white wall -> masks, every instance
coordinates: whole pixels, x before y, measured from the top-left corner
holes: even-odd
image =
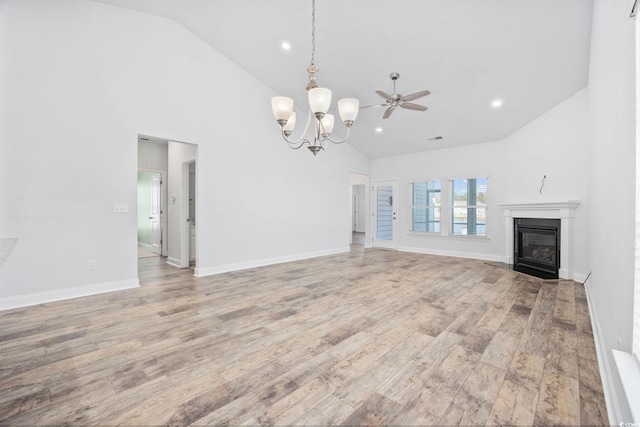
[[[398,179],[398,190],[396,207],[398,226],[398,249],[403,250],[502,261],[504,241],[503,232],[504,226],[502,214],[496,206],[497,202],[503,202],[502,197],[504,181],[503,174],[502,143],[485,143],[452,148],[372,160],[372,181],[387,179]],[[485,177],[489,177],[488,190],[488,208],[487,239],[466,239],[458,237],[449,237],[409,234],[410,224],[410,191],[409,186],[410,182],[438,179],[445,180],[454,178]]]
[[[138,141],[138,168],[142,169],[158,171],[168,171],[168,144],[155,143],[146,141]]]
[[[631,419],[611,353],[612,349],[631,351],[634,260],[635,164],[635,109],[634,21],[629,19],[631,2],[624,0],[595,0],[594,7],[589,82],[590,132],[589,190],[591,202],[589,206],[590,252],[590,266],[593,273],[587,284],[587,288],[599,353],[610,422],[614,424]]]
[[[572,245],[572,264],[576,280],[583,281],[590,271],[589,256],[589,234],[588,211],[590,195],[588,190],[589,172],[589,153],[588,90],[584,89],[577,93],[505,139],[503,145],[504,153],[504,201],[509,203],[518,202],[565,202],[569,200],[576,200],[580,201],[575,213],[574,224],[574,241]],[[544,188],[541,184],[545,175]]]
[[[347,144],[331,147],[314,158],[307,150],[291,151],[282,140],[269,108],[273,92],[195,36],[169,20],[85,0],[4,1],[0,10],[0,39],[2,54],[0,150],[3,202],[0,211],[0,235],[20,238],[0,277],[0,309],[137,285],[136,192],[138,134],[149,135],[198,144],[198,238],[199,269],[202,274],[348,249],[349,172],[368,173],[369,160]],[[129,214],[113,214],[113,203],[128,203]],[[87,270],[87,259],[96,259],[97,269]],[[224,205],[224,213],[212,213],[215,205]]]
[[[576,252],[573,260],[574,270],[579,276],[585,277],[589,270],[588,259],[588,222],[587,217],[588,193],[587,186],[588,172],[586,168],[588,156],[586,148],[588,136],[587,127],[587,92],[585,88],[502,141],[486,143],[372,160],[372,180],[399,178],[398,247],[402,250],[503,261],[505,253],[505,229],[503,212],[498,203],[541,202],[577,200],[582,201],[574,219]],[[462,178],[488,176],[488,212],[487,239],[473,239],[410,234],[409,182],[422,180]],[[539,192],[543,175],[547,175],[543,194]]]

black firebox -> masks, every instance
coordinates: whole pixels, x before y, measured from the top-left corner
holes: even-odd
[[[560,219],[530,218],[514,218],[514,270],[545,279],[558,279],[560,264],[560,229],[561,223]]]

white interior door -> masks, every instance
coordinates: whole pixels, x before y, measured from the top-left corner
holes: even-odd
[[[162,181],[161,174],[157,173],[152,175],[151,184],[151,198],[149,219],[151,224],[151,250],[157,254],[162,254],[162,246],[161,207]]]
[[[375,181],[373,187],[373,225],[373,246],[381,248],[396,249],[397,245],[396,237],[397,233],[397,212],[396,208],[397,202],[396,196],[397,190],[397,181],[394,180],[390,181]]]

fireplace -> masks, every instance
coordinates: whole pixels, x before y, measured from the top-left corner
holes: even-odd
[[[560,264],[560,233],[561,223],[560,219],[537,218],[514,218],[514,270],[545,279],[558,279]]]
[[[574,246],[574,221],[576,210],[581,203],[576,200],[563,201],[553,202],[544,201],[517,203],[502,203],[498,205],[504,210],[504,263],[512,266],[516,264],[514,257],[516,242],[514,238],[515,219],[532,219],[539,218],[560,220],[560,226],[558,230],[558,243],[560,251],[556,256],[558,263],[558,275],[560,279],[570,279],[582,282],[587,278],[581,274],[576,277],[573,270]]]

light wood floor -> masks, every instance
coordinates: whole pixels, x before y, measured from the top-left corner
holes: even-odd
[[[196,279],[190,270],[179,270],[165,265],[162,257],[140,259],[142,288],[0,312],[0,424],[117,425],[260,424],[264,425],[393,424],[399,425],[542,424],[587,425],[608,424],[589,316],[583,286],[570,281],[543,281],[477,261],[361,248],[345,254]]]
[[[155,257],[157,257],[160,256],[149,249],[142,247],[139,246],[138,249],[138,258]]]

